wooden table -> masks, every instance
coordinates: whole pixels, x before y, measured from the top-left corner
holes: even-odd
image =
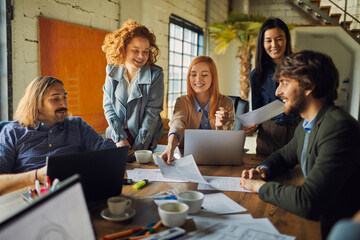
[[[132,199],[132,207],[137,211],[134,217],[123,222],[113,222],[105,220],[100,216],[100,212],[107,207],[105,200],[94,202],[89,204],[89,209],[98,238],[99,240],[105,235],[142,226],[146,226],[151,223],[156,222],[160,219],[157,210],[157,206],[152,199],[136,199],[139,197],[157,193],[161,191],[175,187],[180,191],[189,190],[197,190],[197,184],[193,183],[150,182],[148,185],[138,190],[133,190],[131,185],[125,186],[123,188],[122,194]],[[245,214],[250,214],[255,218],[268,218],[280,233],[295,236],[297,240],[313,239],[314,240],[321,239],[320,226],[319,222],[307,220],[281,209],[278,207],[260,200],[257,194],[251,193],[223,191],[223,193],[248,210]],[[200,173],[205,176],[218,176],[239,177],[243,169],[249,169],[260,163],[263,157],[246,153],[243,158],[245,164],[241,166],[199,166]],[[27,190],[23,189],[4,195],[0,197],[0,218],[4,217],[11,212],[20,207],[26,204],[21,198],[19,194]],[[298,166],[287,174],[275,180],[285,184],[300,185],[304,180],[300,167]],[[144,164],[132,163],[127,165],[128,170],[135,168],[158,168],[153,164]],[[188,220],[184,227],[188,231],[194,230],[195,226],[191,220]],[[201,191],[204,193],[211,193],[217,191]],[[162,227],[158,230],[165,230],[167,227]]]
[[[93,203],[89,205],[95,229],[99,238],[105,235],[142,226],[146,226],[151,223],[158,221],[160,218],[157,211],[157,206],[152,199],[136,199],[139,197],[157,193],[161,191],[175,187],[180,191],[189,190],[197,190],[197,184],[193,183],[179,183],[157,182],[150,182],[147,186],[137,190],[133,190],[131,185],[123,187],[122,194],[131,198],[136,212],[134,217],[124,222],[112,222],[104,220],[100,215],[101,210],[107,207],[105,201]],[[306,239],[312,239],[314,240],[321,239],[320,223],[316,221],[312,221],[304,219],[261,200],[257,194],[252,193],[223,191],[223,193],[247,209],[246,214],[250,213],[255,218],[268,218],[280,233],[295,236],[297,240]],[[220,176],[239,177],[243,169],[249,169],[257,165],[262,161],[263,157],[246,153],[244,157],[244,165],[240,166],[199,166],[200,173],[205,176]],[[304,180],[300,167],[298,167],[287,174],[275,180],[285,184],[300,185]],[[157,168],[154,164],[143,164],[133,163],[128,165],[126,169],[141,168]],[[184,228],[189,231],[195,228],[188,220]],[[216,191],[200,191],[204,193],[211,193]],[[163,227],[159,230],[164,230],[167,228]]]

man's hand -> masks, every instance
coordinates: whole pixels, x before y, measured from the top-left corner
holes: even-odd
[[[134,150],[132,149],[130,143],[126,140],[128,139],[123,139],[118,142],[116,144],[117,147],[122,147],[127,146],[129,147],[128,156],[133,156],[134,154]]]
[[[257,130],[258,126],[258,124],[253,124],[255,125],[243,126],[242,129],[243,130],[245,131],[247,136],[252,136],[255,131]]]
[[[265,168],[261,167],[257,167],[256,169],[253,168],[249,170],[244,170],[242,173],[242,177],[240,181],[240,186],[245,189],[249,190],[255,193],[257,193],[258,188],[264,184],[266,183],[261,179],[265,179],[267,174],[267,170]]]

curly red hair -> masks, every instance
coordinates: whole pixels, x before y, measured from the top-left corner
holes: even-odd
[[[144,37],[149,41],[150,45],[149,58],[147,64],[154,65],[157,60],[160,53],[159,48],[156,43],[156,36],[151,32],[144,26],[129,18],[122,26],[121,28],[111,33],[107,34],[104,40],[102,47],[103,52],[105,52],[107,61],[111,65],[115,65],[119,66],[125,63],[126,57],[126,47],[134,37]]]

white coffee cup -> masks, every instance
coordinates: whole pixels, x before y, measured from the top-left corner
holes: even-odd
[[[163,225],[167,227],[178,227],[184,225],[188,211],[189,207],[186,204],[178,202],[169,202],[163,204],[158,207],[158,211]]]
[[[119,196],[115,196],[107,199],[107,202],[108,208],[111,214],[117,216],[122,215],[130,206],[132,202],[131,199]]]
[[[136,152],[135,150],[135,155],[137,162],[142,163],[147,163],[151,162],[152,158],[152,151],[148,150],[137,150]]]
[[[199,212],[200,212],[201,208],[204,198],[204,194],[200,192],[196,191],[192,191],[188,190],[189,191],[180,192],[177,197],[177,199],[178,201],[186,204],[189,206],[189,210],[188,213],[191,214],[195,214]]]

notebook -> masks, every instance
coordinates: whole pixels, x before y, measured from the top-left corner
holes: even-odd
[[[81,176],[84,191],[87,202],[95,200],[104,199],[111,196],[119,195],[122,190],[124,176],[128,152],[128,147],[124,147],[120,148],[114,148],[103,150],[85,152],[81,152],[62,155],[49,156],[47,159],[47,174],[52,182],[56,177],[61,181],[77,173]]]
[[[29,204],[15,212],[5,220],[0,223],[0,239],[14,240],[23,239],[34,240],[57,239],[64,239],[95,240],[96,236],[84,196],[81,183],[79,179],[79,175],[75,175],[60,183],[57,189],[53,192],[47,194],[33,201]]]
[[[242,165],[242,160],[243,151],[246,136],[245,131],[241,130],[208,130],[190,129],[186,129],[184,137],[184,156],[192,154],[195,160],[198,165]]]

